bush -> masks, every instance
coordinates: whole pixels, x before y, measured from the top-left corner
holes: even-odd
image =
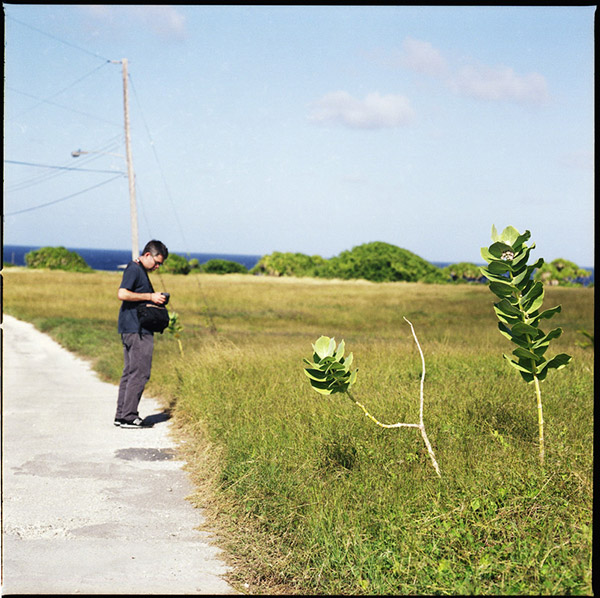
[[[222,259],[211,259],[201,266],[201,271],[207,273],[221,274],[236,273],[248,273],[248,269],[243,265],[236,262]]]
[[[176,254],[170,253],[168,259],[164,261],[164,266],[162,266],[162,271],[166,273],[177,274],[182,274],[187,275],[191,271],[191,267],[188,261],[185,257]]]
[[[339,256],[329,259],[325,267],[320,271],[319,275],[329,278],[354,279],[364,279],[375,282],[407,281],[446,282],[445,277],[440,269],[408,250],[383,242],[372,242],[355,247],[351,250],[342,252]]]
[[[442,271],[450,279],[455,282],[483,282],[486,278],[481,274],[479,266],[468,262],[462,262],[450,265],[443,268]]]
[[[93,270],[85,261],[82,257],[75,252],[67,250],[65,247],[44,247],[40,249],[29,252],[25,255],[25,260],[27,267],[37,269],[54,269],[78,272],[92,272]]]
[[[374,242],[361,245],[330,259],[325,259],[318,255],[310,256],[300,253],[284,253],[276,252],[262,257],[250,273],[276,276],[285,276],[351,279],[364,279],[376,282],[405,281],[446,282],[446,278],[440,269],[407,250],[382,242]]]
[[[557,286],[558,285],[563,286],[582,285],[582,279],[590,277],[591,273],[581,268],[574,263],[564,259],[558,258],[549,263],[545,263],[538,269],[534,275],[534,280],[541,281],[547,285]]]
[[[313,277],[318,276],[321,268],[326,264],[327,260],[318,255],[310,256],[300,253],[289,253],[276,252],[262,257],[256,265],[249,271],[253,274],[265,274],[271,276],[282,276]]]

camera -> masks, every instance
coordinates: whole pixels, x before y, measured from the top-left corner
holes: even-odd
[[[163,292],[161,293],[164,297],[165,296],[166,299],[163,305],[167,305],[169,301],[170,295],[170,293]]]

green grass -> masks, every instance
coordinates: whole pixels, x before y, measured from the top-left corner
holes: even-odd
[[[546,464],[539,468],[535,393],[501,357],[513,349],[497,330],[492,296],[487,287],[272,279],[235,275],[164,276],[153,284],[166,283],[184,328],[181,338],[186,356],[181,356],[175,339],[164,334],[158,338],[149,393],[159,394],[172,409],[188,471],[196,485],[195,502],[203,507],[234,567],[231,582],[254,593],[345,594],[591,594],[593,467],[593,350],[577,346],[580,329],[593,330],[594,289],[547,288],[544,308],[561,303],[564,309],[551,323],[565,330],[550,351],[573,354],[573,364],[548,376],[542,387],[546,428]],[[106,273],[83,274],[5,270],[4,310],[35,323],[71,349],[90,357],[108,380],[119,380],[121,349],[116,329],[118,275]],[[344,340],[360,371],[353,393],[381,422],[418,422],[421,360],[404,316],[412,321],[426,358],[425,423],[443,478],[436,476],[418,430],[377,428],[345,395],[320,396],[313,391],[302,371],[302,358],[312,355],[311,344],[322,334]]]

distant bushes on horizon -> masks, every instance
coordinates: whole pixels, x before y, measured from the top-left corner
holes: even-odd
[[[80,255],[61,246],[57,247],[43,247],[37,250],[28,252],[25,256],[25,262],[28,267],[34,269],[55,269],[67,271],[82,272],[93,272],[93,270]]]
[[[171,253],[161,270],[166,273],[187,275],[192,272],[219,274],[238,273],[279,277],[283,276],[349,280],[361,279],[376,282],[472,283],[486,282],[477,264],[466,262],[461,262],[440,268],[408,250],[383,242],[370,242],[355,247],[329,259],[316,255],[288,252],[275,252],[263,256],[250,271],[244,264],[224,259],[211,259],[201,265],[196,258],[189,260],[180,255]],[[54,269],[83,272],[93,272],[92,268],[74,251],[70,251],[63,247],[44,247],[26,254],[25,259],[27,267]],[[582,286],[592,273],[571,262],[560,258],[544,264],[535,272],[534,279],[553,286]]]
[[[447,276],[441,269],[408,250],[383,242],[372,242],[357,246],[329,259],[297,253],[287,253],[275,252],[262,258],[250,272],[254,274],[260,274],[272,276],[291,276],[349,280],[354,279],[362,279],[374,282],[391,282],[396,281],[442,283],[447,281]]]

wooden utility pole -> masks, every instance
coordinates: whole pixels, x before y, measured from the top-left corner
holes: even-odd
[[[124,119],[125,133],[126,155],[128,173],[130,204],[132,248],[132,260],[139,258],[139,244],[138,225],[137,208],[135,192],[135,179],[132,159],[129,123],[128,90],[127,78],[128,80],[127,70],[128,60],[124,58],[121,62],[122,64],[124,99]]]

